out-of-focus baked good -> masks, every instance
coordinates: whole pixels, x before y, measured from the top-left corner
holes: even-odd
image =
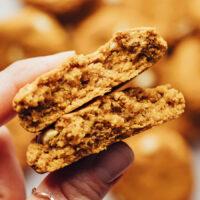
[[[96,97],[101,96],[110,91],[115,87],[135,77],[150,67],[160,59],[165,53],[167,48],[167,44],[155,30],[151,28],[140,28],[136,29],[130,29],[114,34],[111,40],[101,47],[95,52],[86,56],[82,55],[76,55],[70,58],[60,66],[36,79],[32,84],[29,84],[22,88],[13,100],[13,105],[20,118],[22,126],[31,132],[36,132],[45,128],[57,120],[63,114],[70,112],[88,102]]]
[[[18,158],[22,168],[25,170],[28,166],[26,162],[26,152],[28,145],[32,139],[33,137],[34,136],[30,133],[29,133],[22,128],[19,123],[19,121],[16,116],[15,118],[6,124],[6,125],[10,132],[13,138],[17,155]]]
[[[75,31],[75,36],[74,38],[76,46],[76,50],[81,53],[86,53],[91,52],[109,39],[113,32],[118,31],[124,28],[138,27],[145,26],[151,26],[155,27],[161,34],[165,39],[170,41],[177,37],[174,33],[177,33],[176,29],[179,23],[184,24],[185,18],[187,18],[188,8],[187,10],[186,2],[181,0],[176,1],[172,0],[166,0],[162,1],[156,0],[127,0],[115,1],[113,4],[113,1],[104,0],[104,2],[108,2],[92,15],[85,19],[78,27]],[[182,34],[182,32],[188,31],[186,25],[181,27],[186,27],[181,29],[178,34]]]
[[[103,7],[87,18],[82,22],[74,32],[74,38],[75,50],[79,53],[90,53],[100,46],[101,45],[108,41],[114,32],[119,31],[123,29],[137,27],[142,26],[140,25],[144,26],[148,24],[149,23],[141,23],[143,22],[143,18],[137,17],[136,13],[133,14],[139,19],[136,20],[132,19],[131,15],[130,14],[130,10],[125,11],[128,13],[124,14],[124,9],[121,10],[119,7]],[[149,26],[153,25],[151,24],[147,25]]]
[[[200,6],[200,1],[198,0],[189,0],[188,2],[188,6],[190,14],[193,18],[193,20],[197,20],[195,21],[199,23],[200,21],[200,14],[199,10]]]
[[[181,93],[167,85],[149,89],[131,88],[101,97],[94,102],[78,111],[61,116],[53,125],[46,129],[34,139],[28,147],[27,156],[27,161],[30,166],[34,168],[37,172],[42,173],[50,171],[54,171],[64,167],[82,158],[91,154],[98,153],[107,148],[107,146],[157,125],[176,118],[183,113],[185,105],[184,99]]]
[[[49,15],[39,10],[32,7],[26,7],[20,12],[15,16],[1,23],[0,24],[0,70],[7,66],[13,62],[22,59],[30,57],[41,56],[47,55],[71,49],[71,44],[70,39],[68,34],[62,26],[58,23],[56,19]]]
[[[87,4],[92,3],[95,1],[101,1],[99,0],[24,0],[24,2],[28,3],[46,10],[53,13],[59,14],[70,13],[80,9],[82,7]]]
[[[185,142],[180,134],[176,132],[171,129],[167,129],[159,127],[151,129],[151,130],[133,137],[127,140],[127,142],[131,147],[135,154],[135,162],[125,174],[114,187],[113,192],[117,200],[162,200],[187,200],[190,198],[193,184],[193,178],[191,166],[191,153],[189,147]]]

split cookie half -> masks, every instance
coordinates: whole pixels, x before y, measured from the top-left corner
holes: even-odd
[[[107,146],[155,126],[176,118],[184,112],[185,104],[183,95],[169,85],[163,85],[152,89],[130,88],[123,91],[117,92],[101,97],[92,103],[81,109],[71,113],[62,116],[50,127],[42,131],[31,143],[28,148],[27,155],[28,164],[35,169],[39,173],[50,172],[64,167],[82,158],[91,154],[98,153],[107,148]]]

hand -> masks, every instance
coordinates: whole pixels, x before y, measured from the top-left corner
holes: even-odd
[[[121,142],[110,146],[107,150],[96,155],[92,155],[58,171],[49,174],[38,187],[37,191],[48,193],[56,200],[74,200],[78,199],[85,200],[98,200],[102,199],[112,186],[132,163],[133,161],[133,154],[130,148],[125,143]],[[0,73],[0,151],[0,199],[5,200],[24,200],[26,199],[23,173],[18,162],[11,137],[8,130],[3,125],[15,116],[15,113],[12,108],[12,100],[20,88],[26,84],[34,80],[38,76],[52,69],[64,61],[68,57],[74,55],[74,52],[65,52],[51,56],[41,57],[28,59],[16,62]],[[27,200],[37,200],[39,199],[32,194]]]

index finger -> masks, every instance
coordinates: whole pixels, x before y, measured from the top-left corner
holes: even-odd
[[[12,107],[12,101],[18,90],[26,84],[31,82],[40,75],[51,70],[60,64],[69,57],[75,55],[75,51],[68,51],[70,52],[65,52],[49,56],[40,57],[27,59],[25,60],[19,61],[11,65],[7,68],[4,71],[0,72],[0,126],[2,125],[12,118],[15,114],[15,113]]]

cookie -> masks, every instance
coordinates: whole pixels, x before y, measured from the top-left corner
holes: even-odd
[[[98,153],[114,143],[157,125],[161,124],[169,120],[176,118],[183,113],[185,105],[183,95],[168,85],[166,85],[151,89],[131,88],[102,97],[98,99],[89,105],[79,110],[62,116],[50,128],[46,129],[34,139],[28,148],[27,155],[27,163],[39,173],[50,172],[60,169],[82,158],[91,154]]]
[[[135,155],[135,159],[134,163],[114,187],[112,192],[116,200],[134,200],[132,199],[139,200],[186,200],[190,199],[193,187],[193,177],[191,163],[192,156],[191,151],[189,147],[183,139],[181,135],[177,132],[171,129],[161,128],[163,127],[158,127],[151,130],[133,137],[126,141],[133,150]]]
[[[167,44],[157,33],[153,28],[140,28],[138,29],[131,29],[114,34],[113,38],[103,46],[93,53],[85,56],[83,55],[77,55],[68,59],[65,63],[58,67],[54,70],[40,77],[30,84],[21,89],[14,99],[13,104],[15,110],[18,114],[21,121],[21,125],[27,130],[31,132],[36,132],[45,128],[57,120],[61,116],[72,111],[98,96],[101,96],[110,91],[115,87],[135,77],[145,70],[149,68],[163,56],[167,48]]]
[[[111,36],[113,32],[121,30],[125,28],[145,26],[151,26],[155,27],[164,38],[171,43],[174,37],[177,38],[177,30],[179,23],[184,24],[185,20],[187,23],[187,16],[188,10],[186,1],[177,0],[179,1],[169,0],[160,1],[158,0],[144,0],[140,1],[136,0],[128,0],[114,1],[104,0],[104,2],[109,2],[92,15],[87,18],[79,25],[75,31],[74,36],[74,40],[77,52],[84,53],[92,52],[99,46],[106,42]],[[187,27],[179,30],[179,35],[185,34]]]
[[[33,5],[46,10],[53,13],[58,14],[62,14],[70,12],[70,13],[80,9],[82,7],[86,4],[93,3],[95,1],[101,1],[99,0],[61,0],[50,0],[52,1],[46,0],[24,0],[25,2]]]
[[[67,32],[57,21],[56,19],[49,15],[37,9],[30,7],[26,7],[19,13],[15,16],[5,21],[0,23],[0,70],[6,67],[10,64],[18,60],[27,58],[31,57],[48,55],[67,50],[71,49],[71,44],[69,36]]]
[[[26,162],[26,153],[28,145],[33,138],[33,135],[29,133],[22,128],[19,123],[19,121],[16,116],[15,118],[6,124],[6,126],[9,130],[13,138],[16,152],[17,154],[18,159],[23,170],[25,170],[29,167],[28,166]]]

